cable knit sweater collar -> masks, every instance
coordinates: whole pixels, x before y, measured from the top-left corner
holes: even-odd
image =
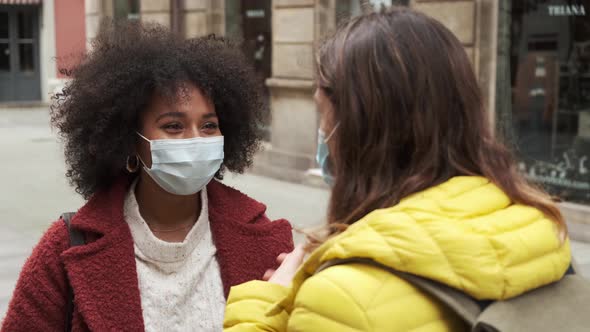
[[[195,224],[189,232],[183,242],[172,243],[161,240],[155,236],[141,215],[139,209],[135,194],[135,188],[136,182],[134,182],[130,188],[125,199],[124,208],[124,213],[125,219],[129,225],[130,229],[136,248],[140,250],[143,257],[142,258],[153,263],[168,263],[181,262],[189,256],[206,235],[211,233],[209,222],[208,212],[207,189],[203,189],[200,196],[202,208],[199,217]],[[215,250],[214,249],[209,254],[214,256]]]
[[[124,204],[124,215],[134,241],[134,248],[143,317],[146,332],[170,329],[176,331],[221,331],[225,306],[225,300],[219,265],[216,258],[216,249],[211,232],[208,213],[206,188],[202,190],[200,196],[202,208],[197,221],[182,242],[166,242],[156,237],[140,214],[134,191],[135,183],[127,193]]]

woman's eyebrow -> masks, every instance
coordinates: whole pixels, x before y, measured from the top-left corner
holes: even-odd
[[[187,116],[186,113],[182,112],[168,112],[162,114],[157,117],[156,121],[158,121],[163,118],[166,117],[180,118],[184,118]]]
[[[207,113],[202,116],[203,119],[207,119],[216,118],[218,117],[216,113]]]

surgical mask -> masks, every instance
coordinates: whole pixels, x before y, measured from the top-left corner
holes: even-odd
[[[171,194],[180,195],[192,195],[202,190],[212,179],[220,168],[224,158],[224,136],[219,136],[202,138],[198,137],[187,139],[166,139],[150,140],[138,133],[139,136],[150,143],[152,165],[149,169],[140,157],[144,170],[159,186]]]
[[[329,149],[327,143],[328,141],[334,134],[339,125],[338,123],[327,137],[322,129],[318,129],[318,145],[317,149],[316,160],[320,167],[322,172],[322,177],[325,183],[331,186],[333,186],[334,178],[329,168]]]

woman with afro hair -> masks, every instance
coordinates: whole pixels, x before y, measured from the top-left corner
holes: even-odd
[[[65,330],[120,331],[189,331],[221,331],[226,297],[232,285],[262,278],[266,270],[276,268],[276,256],[292,250],[291,226],[284,220],[272,222],[265,215],[265,206],[220,182],[225,171],[241,173],[250,165],[261,136],[259,128],[268,113],[260,83],[237,47],[221,38],[209,37],[183,40],[159,25],[108,22],[103,24],[91,50],[71,72],[72,79],[56,98],[51,111],[53,125],[64,141],[68,180],[87,201],[71,218],[63,217],[53,223],[42,238],[23,268],[2,327],[3,331]],[[77,233],[84,239],[80,245],[71,244]]]

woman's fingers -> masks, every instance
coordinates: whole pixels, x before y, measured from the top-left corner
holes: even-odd
[[[297,245],[292,252],[288,253],[282,253],[278,256],[277,257],[277,263],[282,264],[285,260],[287,257],[291,257],[295,256],[301,262],[305,253],[303,249],[303,245]]]
[[[263,276],[262,280],[267,281],[273,276],[276,271],[277,270],[272,269],[268,269]]]
[[[284,261],[285,263],[294,267],[297,268],[302,264],[305,255],[304,246],[302,245],[297,245],[292,252],[288,254]]]
[[[267,281],[288,287],[292,280],[296,272],[301,265],[305,256],[305,252],[302,245],[299,245],[290,253],[283,258],[280,266],[271,276]]]
[[[281,264],[285,259],[288,255],[288,253],[283,253],[279,255],[276,260],[278,264]]]

